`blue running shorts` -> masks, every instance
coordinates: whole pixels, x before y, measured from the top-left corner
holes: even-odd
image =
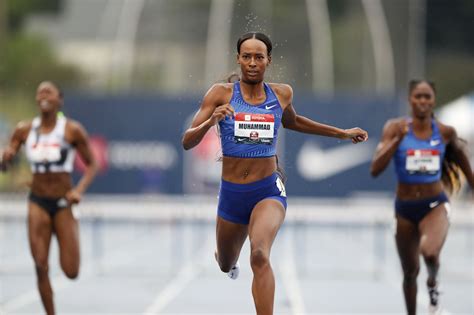
[[[395,204],[395,213],[417,225],[418,225],[421,220],[432,210],[437,206],[441,204],[450,202],[444,191],[438,195],[430,198],[419,200],[407,200],[407,201],[396,199]]]
[[[258,181],[246,184],[237,184],[222,180],[219,194],[218,215],[224,219],[231,222],[241,224],[249,224],[251,214],[256,204],[265,199],[274,199],[282,203],[285,209],[287,208],[287,199],[284,184],[278,175],[275,173]]]

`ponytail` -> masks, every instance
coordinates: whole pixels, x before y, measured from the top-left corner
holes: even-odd
[[[458,161],[457,160],[457,155],[455,151],[455,146],[452,144],[447,144],[444,159],[442,163],[442,181],[444,186],[446,190],[450,195],[459,191],[461,187],[461,185],[463,174]],[[455,140],[458,142],[456,146],[461,150],[465,151],[467,143],[464,139],[459,139]]]

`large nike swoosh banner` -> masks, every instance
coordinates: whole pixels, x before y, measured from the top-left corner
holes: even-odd
[[[303,143],[297,156],[296,164],[298,173],[305,179],[309,181],[318,181],[326,179],[347,171],[364,164],[370,161],[372,157],[372,153],[375,148],[375,141],[369,139],[364,145],[343,144],[324,149],[319,146],[315,140],[308,140]]]
[[[353,144],[349,141],[342,141],[337,139],[300,134],[290,131],[285,131],[285,161],[284,167],[288,177],[287,190],[289,195],[330,197],[380,193],[392,194],[395,186],[394,168],[390,164],[386,171],[376,179],[371,178],[369,171],[370,164],[376,145],[380,139],[382,128],[387,118],[396,117],[399,105],[388,101],[355,99],[338,99],[328,102],[309,97],[307,98],[295,99],[294,104],[298,113],[308,117],[313,118],[319,122],[337,126],[342,128],[361,127],[369,132],[369,139],[366,143]]]

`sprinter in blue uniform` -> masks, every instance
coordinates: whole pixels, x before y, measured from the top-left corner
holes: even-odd
[[[53,292],[49,278],[49,266],[48,261],[51,239],[53,234],[57,235],[61,268],[69,279],[74,279],[78,276],[80,262],[79,239],[79,230],[77,218],[73,215],[72,206],[80,202],[83,194],[92,181],[97,171],[96,163],[93,157],[86,131],[80,123],[64,117],[59,111],[63,104],[63,95],[59,87],[51,81],[43,81],[39,85],[36,92],[36,100],[40,114],[31,121],[23,121],[18,124],[6,148],[0,156],[0,170],[5,171],[23,145],[33,174],[28,204],[28,233],[31,252],[35,265],[38,288],[46,314],[51,315],[55,314],[55,309],[53,301]],[[77,184],[73,186],[71,173],[73,169],[74,156],[77,151],[86,165],[85,173]]]
[[[276,143],[280,126],[300,132],[352,140],[355,143],[365,141],[368,133],[359,128],[342,129],[318,123],[296,114],[292,104],[293,93],[290,85],[264,82],[265,71],[271,62],[272,43],[265,34],[251,32],[240,37],[237,43],[237,61],[241,69],[241,79],[233,83],[222,83],[213,85],[205,95],[200,108],[193,120],[191,126],[185,133],[182,141],[184,149],[188,150],[197,145],[212,126],[219,124],[223,156],[222,177],[219,199],[216,234],[217,242],[216,259],[222,271],[227,273],[233,279],[237,278],[239,271],[237,263],[242,246],[248,235],[250,240],[251,254],[250,260],[253,273],[252,291],[257,314],[262,315],[273,314],[273,307],[275,284],[269,258],[272,244],[284,219],[286,210],[286,194],[284,184],[277,171]]]
[[[474,180],[471,168],[462,140],[458,139],[455,129],[436,120],[433,115],[433,108],[435,104],[435,85],[427,81],[411,81],[409,85],[409,101],[411,108],[411,117],[405,117],[389,120],[385,125],[381,141],[377,147],[371,166],[371,175],[376,176],[384,171],[393,157],[398,182],[395,205],[395,213],[397,225],[396,234],[397,247],[404,275],[403,286],[405,301],[408,314],[416,314],[417,277],[419,270],[419,254],[423,256],[428,272],[429,311],[433,314],[440,312],[438,282],[437,277],[440,263],[438,258],[447,235],[449,224],[449,207],[448,198],[445,191],[452,192],[453,188],[459,187],[460,171],[464,174],[470,186],[474,188]]]

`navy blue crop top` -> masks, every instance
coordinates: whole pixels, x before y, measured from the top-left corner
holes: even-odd
[[[446,144],[443,141],[442,136],[434,119],[432,119],[432,134],[430,138],[426,139],[419,139],[414,135],[412,124],[409,122],[409,130],[402,141],[399,145],[394,155],[394,161],[395,169],[399,182],[412,184],[429,183],[435,182],[441,180],[442,164],[444,157]]]
[[[244,158],[254,158],[275,156],[276,152],[276,145],[279,128],[281,124],[282,112],[282,108],[274,92],[268,84],[264,82],[264,88],[266,96],[266,100],[261,104],[257,105],[252,105],[245,102],[242,95],[239,81],[234,83],[232,98],[230,102],[235,111],[234,117],[227,117],[219,122],[222,151],[224,156]]]

